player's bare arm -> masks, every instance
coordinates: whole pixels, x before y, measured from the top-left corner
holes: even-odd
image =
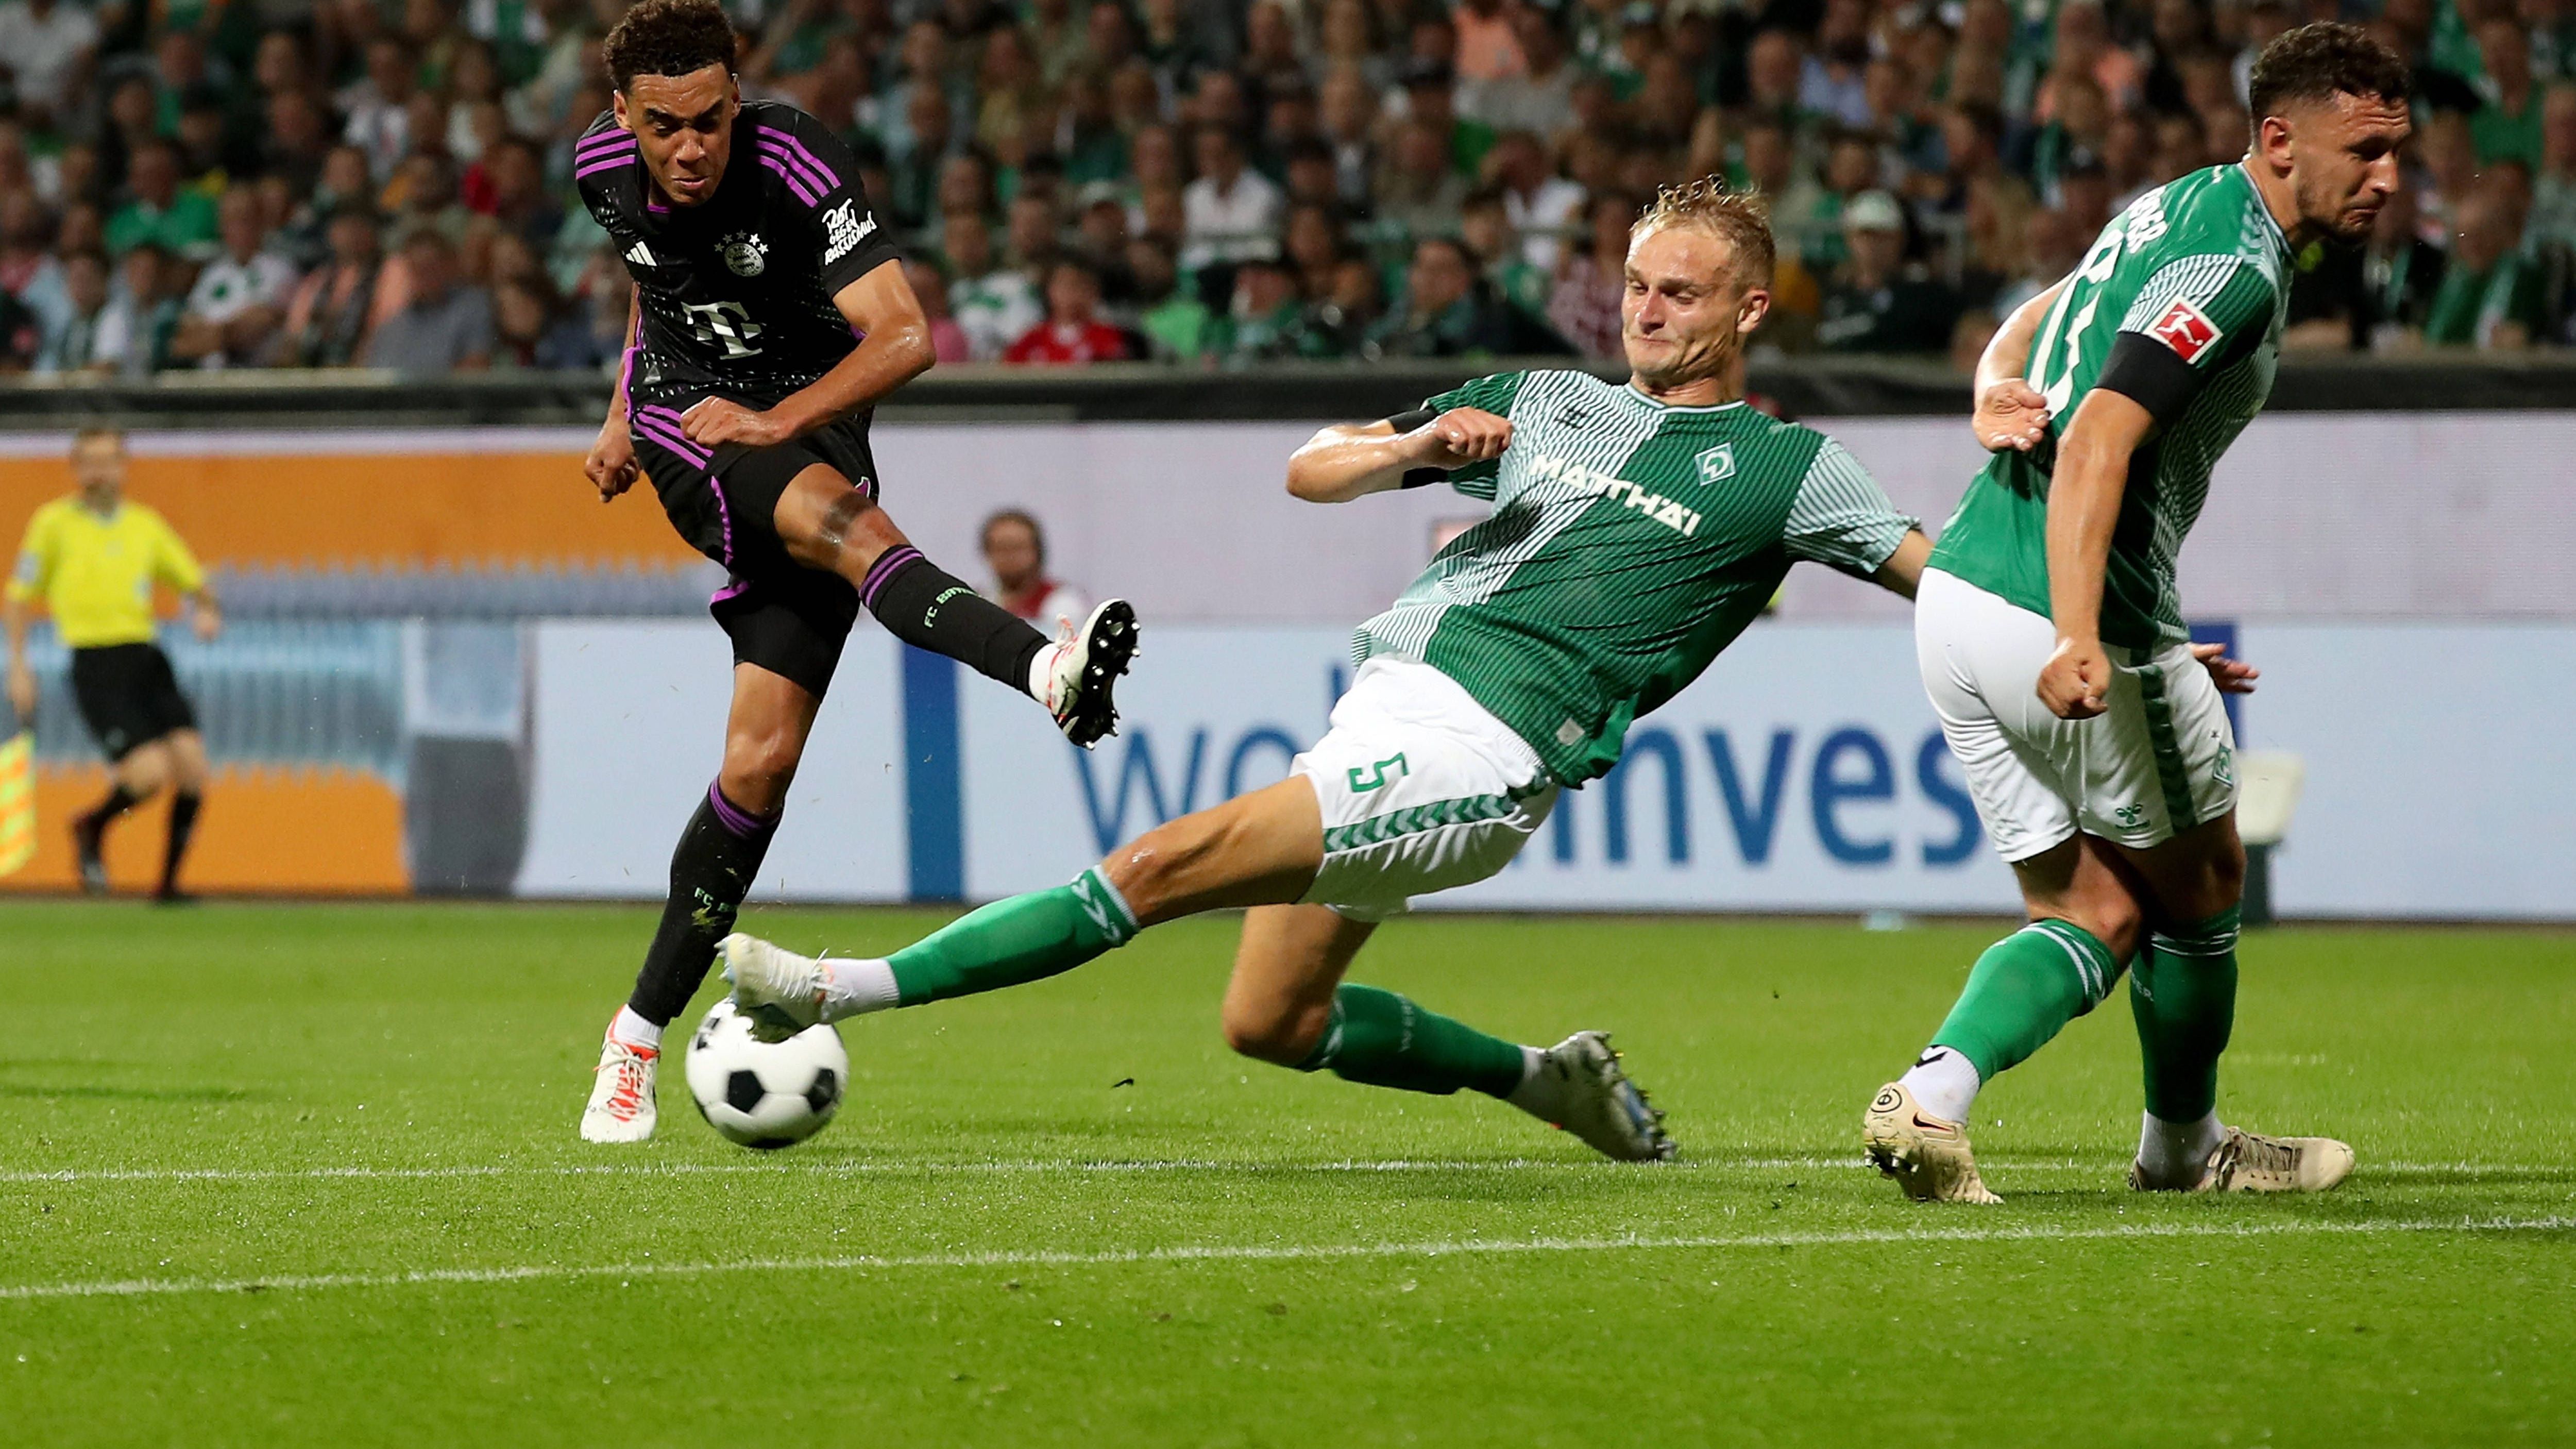
[[[1932,546],[1930,540],[1918,530],[1908,530],[1895,551],[1877,569],[1871,580],[1879,586],[1910,600],[1915,597],[1921,576],[1930,555]]]
[[[2028,450],[2043,438],[2050,418],[2045,396],[2025,379],[2028,357],[2041,324],[2067,288],[2068,280],[2063,279],[2019,306],[1990,341],[1980,359],[1975,378],[1972,428],[1980,444],[1990,451]]]
[[[1402,487],[1407,473],[1420,468],[1451,469],[1498,458],[1511,442],[1513,428],[1510,420],[1481,409],[1456,407],[1400,434],[1391,419],[1364,424],[1337,424],[1320,430],[1290,458],[1287,482],[1289,493],[1308,502],[1336,503]]]
[[[598,490],[603,504],[627,492],[639,475],[627,413],[627,380],[624,369],[632,366],[632,356],[640,331],[640,296],[630,283],[629,319],[626,327],[627,359],[622,363],[617,386],[612,391],[607,417],[584,465],[585,474]]]
[[[2098,387],[2086,395],[2060,443],[2047,506],[2046,547],[2052,616],[2058,644],[2038,678],[2037,693],[2053,712],[2066,719],[2087,719],[2102,712],[2113,668],[2100,638],[2099,625],[2108,555],[2126,486],[2132,454],[2153,426],[2154,418],[2143,405],[2121,393]]]
[[[220,633],[222,622],[220,603],[213,587],[209,584],[183,596],[183,604],[188,613],[191,629],[197,639],[203,642],[212,642]]]
[[[756,447],[783,442],[875,404],[928,369],[936,360],[925,317],[898,260],[888,260],[839,290],[834,305],[862,338],[859,345],[822,377],[765,411],[754,411],[726,399],[709,397],[684,413],[684,427],[690,440],[709,446],[730,442]]]

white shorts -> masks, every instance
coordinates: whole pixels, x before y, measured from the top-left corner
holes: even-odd
[[[2110,650],[2116,668],[2103,714],[2075,722],[2057,717],[2036,695],[2036,680],[2056,646],[2052,621],[1936,569],[1925,571],[1915,606],[1921,676],[1988,834],[2005,861],[2027,860],[2082,832],[2131,847],[2146,848],[2233,810],[2237,793],[2232,732],[2218,687],[2182,644],[2151,651]]]
[[[1558,790],[1534,752],[1450,677],[1422,663],[1372,658],[1332,710],[1328,733],[1291,765],[1315,787],[1324,826],[1324,861],[1303,902],[1329,906],[1351,920],[1379,921],[1407,910],[1410,898],[1484,880],[1505,867],[1547,818]]]

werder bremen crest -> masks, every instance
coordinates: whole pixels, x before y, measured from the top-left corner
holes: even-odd
[[[766,243],[756,232],[744,231],[726,237],[719,243],[719,251],[726,266],[737,276],[752,277],[761,274],[765,268]]]

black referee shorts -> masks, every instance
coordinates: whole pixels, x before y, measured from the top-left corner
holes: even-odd
[[[817,697],[824,696],[861,605],[856,590],[844,578],[794,563],[775,531],[774,514],[780,497],[798,473],[818,464],[833,468],[872,500],[879,494],[865,416],[838,421],[801,438],[757,449],[730,443],[708,449],[689,440],[681,426],[682,407],[630,399],[630,432],[639,463],[679,534],[700,552],[726,566],[732,579],[711,601],[711,612],[733,641],[735,662],[753,664],[790,679]]]
[[[181,692],[167,656],[154,644],[141,642],[71,650],[71,679],[81,717],[112,763],[120,761],[134,750],[180,730],[198,727],[192,707]]]

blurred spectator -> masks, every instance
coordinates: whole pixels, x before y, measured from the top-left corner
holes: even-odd
[[[1513,0],[1503,10],[1522,62],[1519,70],[1481,79],[1470,79],[1460,87],[1456,102],[1460,113],[1500,132],[1525,131],[1542,138],[1554,138],[1573,124],[1576,72],[1552,15],[1526,0]]]
[[[1135,280],[1139,310],[1138,325],[1155,360],[1171,362],[1193,361],[1205,356],[1214,315],[1192,288],[1181,286],[1174,245],[1167,236],[1152,234],[1133,239],[1128,246],[1128,266]]]
[[[1528,131],[1508,131],[1498,137],[1482,168],[1489,184],[1499,187],[1512,231],[1522,238],[1519,258],[1543,273],[1553,268],[1566,237],[1578,224],[1586,189],[1577,182],[1555,174],[1539,136]]]
[[[966,337],[974,360],[988,361],[1000,358],[1004,351],[1043,319],[1045,312],[1036,288],[1024,273],[997,264],[992,252],[989,230],[979,215],[950,213],[942,227],[944,260],[951,279],[948,292],[949,309]]]
[[[80,373],[109,365],[98,353],[99,330],[110,300],[109,271],[105,257],[94,250],[69,253],[63,260],[65,305],[48,327],[42,343],[36,369],[40,373]]]
[[[378,321],[365,353],[367,366],[409,374],[483,370],[491,364],[496,342],[493,298],[487,290],[462,279],[453,245],[434,227],[413,230],[402,245],[401,259],[408,277],[408,301]]]
[[[2533,204],[2527,228],[2526,245],[2535,249],[2554,247],[2576,253],[2576,85],[2562,84],[2553,87],[2544,98],[2541,160],[2533,179]]]
[[[1903,265],[1907,225],[1899,202],[1885,191],[1868,191],[1853,199],[1841,217],[1849,256],[1825,289],[1815,337],[1828,352],[1933,353],[1946,351],[1959,310],[1955,296],[1944,286]]]
[[[64,0],[11,0],[0,6],[0,68],[8,72],[21,120],[41,127],[66,114],[75,95],[75,86],[85,79],[99,46],[100,29],[88,6]]]
[[[1207,349],[1221,366],[1240,367],[1263,361],[1307,355],[1307,340],[1304,334],[1305,311],[1290,273],[1281,263],[1257,257],[1240,264],[1234,271],[1232,296],[1227,312],[1213,321]]]
[[[1303,323],[1306,354],[1318,357],[1349,357],[1366,355],[1368,338],[1384,312],[1379,269],[1363,256],[1349,253],[1336,265],[1329,291],[1319,300],[1309,303]]]
[[[147,377],[163,368],[168,359],[170,341],[179,321],[180,303],[174,291],[180,264],[159,241],[147,237],[132,244],[118,260],[116,284],[91,336],[90,367],[132,379]]]
[[[1428,126],[1445,152],[1449,166],[1463,176],[1475,175],[1495,137],[1494,128],[1480,121],[1461,117],[1455,109],[1454,77],[1450,67],[1434,57],[1411,62],[1404,71],[1404,117]]]
[[[1549,274],[1525,260],[1511,223],[1504,193],[1498,187],[1472,193],[1462,208],[1461,237],[1474,255],[1487,259],[1482,276],[1502,298],[1531,313],[1544,314],[1551,289]]]
[[[141,146],[133,155],[127,190],[131,198],[108,218],[105,237],[110,254],[120,256],[136,245],[149,241],[174,256],[196,260],[213,254],[218,232],[215,203],[201,191],[182,188],[177,147],[156,138]]]
[[[182,318],[170,348],[172,359],[208,368],[261,364],[281,325],[296,282],[296,271],[286,259],[263,250],[264,230],[258,196],[249,188],[237,187],[225,194],[218,219],[223,253],[201,270],[185,301]]]
[[[2516,20],[2499,15],[2477,26],[2477,46],[2485,72],[2477,83],[2481,104],[2469,121],[2477,161],[2482,164],[2508,159],[2519,160],[2537,169],[2542,151],[2542,96],[2531,72],[2528,34]]]
[[[1615,361],[1623,356],[1621,302],[1625,289],[1625,258],[1638,206],[1623,194],[1607,193],[1593,198],[1588,211],[1589,231],[1582,248],[1571,250],[1560,264],[1546,314],[1552,326],[1584,356]]]
[[[2445,274],[2433,297],[2424,329],[2424,340],[2432,345],[2473,346],[2483,350],[2517,349],[2528,345],[2541,334],[2542,274],[2520,250],[2519,220],[2507,195],[2492,185],[2472,192],[2459,207],[2456,238]]]
[[[1192,141],[1198,176],[1183,189],[1184,233],[1183,265],[1195,268],[1222,261],[1237,262],[1258,256],[1274,256],[1285,198],[1274,184],[1247,166],[1240,138],[1222,126],[1203,124]]]
[[[2026,233],[2026,265],[2018,277],[2006,283],[1993,300],[1992,309],[1998,317],[2007,317],[2030,298],[2072,273],[2090,240],[2061,211],[2043,210],[2030,213]]]
[[[387,36],[368,43],[364,76],[338,93],[338,108],[347,118],[342,136],[366,154],[372,173],[380,180],[388,179],[411,147],[409,108],[415,89],[415,62],[400,40]]]
[[[1372,338],[1385,355],[1419,357],[1563,355],[1573,350],[1545,324],[1495,294],[1480,277],[1477,260],[1462,242],[1449,238],[1426,238],[1416,244],[1404,294]]]
[[[1071,365],[1127,360],[1130,354],[1126,335],[1100,317],[1101,286],[1098,274],[1089,263],[1072,257],[1056,261],[1047,273],[1047,318],[1028,330],[1005,351],[1004,360],[1014,364]]]
[[[1299,291],[1309,297],[1323,297],[1331,292],[1334,276],[1344,252],[1344,240],[1332,210],[1323,204],[1299,204],[1290,211],[1283,238],[1286,265]]]
[[[935,267],[921,260],[907,259],[904,263],[904,274],[922,309],[929,329],[935,357],[940,363],[960,363],[972,360],[971,346],[965,333],[950,313],[947,286]]]
[[[1079,589],[1049,577],[1046,568],[1046,544],[1043,530],[1035,517],[1022,509],[1012,508],[995,512],[985,520],[981,530],[981,549],[993,579],[987,595],[1013,615],[1037,625],[1044,632],[1053,632],[1062,620],[1078,624],[1090,613],[1090,602]]]
[[[1398,239],[1455,235],[1460,225],[1462,207],[1470,188],[1467,178],[1451,167],[1449,154],[1436,127],[1416,118],[1398,128],[1388,165],[1376,181],[1374,215],[1383,228]]]
[[[390,306],[390,290],[382,260],[378,227],[372,212],[353,203],[333,214],[326,231],[330,258],[305,276],[288,305],[281,361],[289,366],[328,367],[355,365],[365,356],[375,320]]]

